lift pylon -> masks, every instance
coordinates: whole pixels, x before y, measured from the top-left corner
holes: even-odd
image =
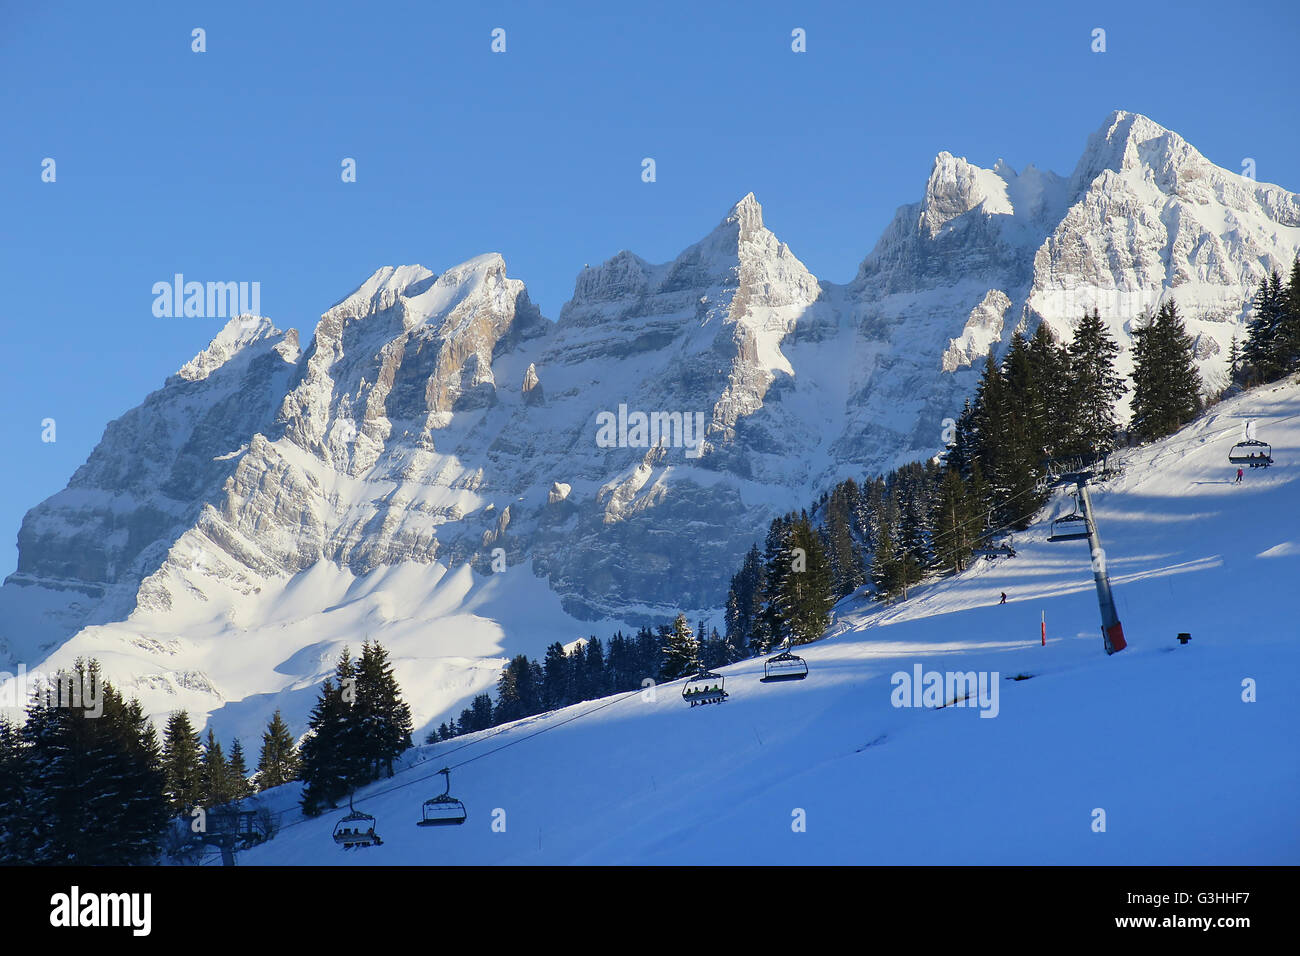
[[[1101,614],[1104,645],[1108,655],[1118,652],[1127,646],[1115,606],[1106,564],[1106,557],[1098,536],[1087,486],[1087,476],[1081,476],[1078,483],[1079,498],[1082,505],[1089,533],[1088,541]]]
[[[1049,541],[1087,540],[1089,548],[1101,615],[1102,633],[1105,650],[1110,655],[1122,650],[1127,646],[1116,609],[1109,579],[1105,552],[1101,545],[1087,487],[1090,472],[1084,471],[1062,476],[1076,483],[1078,512],[1057,521],[1068,521],[1082,525],[1082,529],[1065,531],[1057,528],[1058,522],[1054,522]]]

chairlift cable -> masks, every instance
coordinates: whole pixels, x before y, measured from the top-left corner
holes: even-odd
[[[360,798],[360,802],[370,801],[440,775],[443,769],[454,770],[487,756],[494,754],[509,747],[602,710],[634,695],[643,693],[644,688],[638,688],[578,714],[542,728],[508,743],[496,747],[468,759],[416,778],[384,788]],[[518,728],[507,726],[488,736],[459,746],[448,753],[454,752],[477,744],[483,741]],[[278,832],[313,821],[316,817],[309,817],[276,827]]]

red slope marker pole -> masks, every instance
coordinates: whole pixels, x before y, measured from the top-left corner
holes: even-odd
[[[1045,647],[1046,645],[1045,634],[1046,636],[1045,623],[1045,610],[1042,614],[1041,633],[1042,646]]]

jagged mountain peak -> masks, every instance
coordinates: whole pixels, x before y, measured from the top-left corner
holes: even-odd
[[[385,312],[401,303],[404,311],[404,323],[407,328],[420,324],[488,284],[512,281],[506,279],[506,264],[500,253],[490,252],[473,257],[449,268],[439,275],[421,265],[385,266],[377,270],[352,293],[327,310],[323,317],[346,322]]]
[[[301,372],[280,408],[286,438],[350,474],[361,474],[373,465],[399,421],[419,435],[447,425],[453,411],[487,407],[497,402],[493,363],[499,353],[543,330],[547,323],[529,299],[523,281],[508,278],[504,258],[497,252],[471,258],[437,275],[421,266],[386,267],[374,273],[358,291],[322,316]]]
[[[614,300],[630,291],[641,292],[647,288],[649,275],[655,268],[645,260],[630,251],[623,250],[596,267],[586,266],[577,277],[572,298],[561,310],[560,323],[566,322],[576,305]]]
[[[696,293],[736,287],[742,268],[751,272],[770,272],[801,287],[817,282],[782,241],[763,225],[762,208],[751,191],[731,207],[724,219],[705,237],[688,247],[671,262],[655,265],[625,250],[596,267],[585,267],[576,279],[573,297],[561,310],[560,326],[607,321],[609,303],[627,302],[631,308],[640,309],[647,297]]]
[[[1074,192],[1085,190],[1107,170],[1119,174],[1146,167],[1161,188],[1167,187],[1182,167],[1210,165],[1200,153],[1179,135],[1141,114],[1115,109],[1098,129],[1091,134],[1072,177]]]
[[[1025,223],[1063,210],[1065,180],[1053,172],[1041,170],[1029,163],[1020,174],[1000,157],[991,168],[986,169],[942,150],[936,157],[917,216],[917,229],[930,239],[936,239],[959,218],[976,210],[985,216],[1008,216]]]
[[[257,343],[269,340],[283,341],[284,346],[279,353],[289,362],[295,361],[297,357],[297,331],[291,329],[287,335],[280,330],[267,317],[245,314],[230,319],[205,348],[177,371],[176,377],[189,381],[197,381],[207,378],[212,372],[228,363]]]
[[[742,234],[750,234],[764,229],[762,214],[762,208],[752,190],[732,207],[725,222],[735,222],[740,225]]]
[[[986,213],[1012,214],[1013,210],[1007,194],[1007,182],[998,171],[984,169],[946,151],[941,151],[934,161],[921,206],[919,226],[933,239],[953,220],[979,207]]]
[[[514,297],[524,290],[523,281],[508,279],[505,259],[498,253],[487,253],[472,258],[449,269],[431,281],[415,283],[400,295],[404,310],[404,324],[407,329],[423,324],[435,317],[451,317],[459,304],[478,294],[501,298]]]
[[[378,269],[353,292],[342,299],[324,313],[325,316],[336,316],[341,319],[354,318],[388,309],[395,304],[399,296],[417,294],[421,287],[432,283],[437,277],[432,271],[420,265],[404,265],[400,266],[385,266]]]

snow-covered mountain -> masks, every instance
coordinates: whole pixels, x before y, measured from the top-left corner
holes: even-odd
[[[989,170],[942,152],[937,158],[921,202],[901,208],[850,286],[866,320],[885,329],[904,329],[914,348],[893,348],[915,362],[916,384],[935,411],[951,407],[952,383],[967,391],[970,380],[960,370],[980,363],[990,346],[1005,347],[1016,327],[1030,332],[1042,321],[1066,341],[1082,313],[1097,308],[1122,346],[1120,371],[1132,369],[1128,347],[1134,318],[1172,298],[1178,305],[1196,342],[1203,379],[1222,384],[1232,335],[1242,333],[1251,297],[1260,280],[1275,268],[1286,277],[1300,247],[1300,197],[1277,186],[1260,183],[1213,165],[1177,134],[1140,115],[1117,111],[1092,136],[1069,178],[1028,167],[1018,174],[1000,160]],[[933,437],[934,410],[919,416],[916,450]],[[883,400],[889,389],[872,390]]]
[[[0,665],[52,666],[88,652],[153,711],[215,712],[224,731],[251,734],[275,705],[299,719],[340,646],[377,636],[391,649],[420,721],[444,717],[494,681],[501,657],[677,613],[716,613],[741,555],[775,513],[802,506],[829,483],[932,454],[975,383],[981,355],[1006,346],[1013,329],[1046,321],[1064,337],[1085,308],[1099,307],[1122,343],[1138,310],[1172,295],[1188,318],[1206,374],[1220,372],[1255,285],[1270,268],[1286,269],[1300,249],[1300,198],[1215,167],[1175,134],[1136,114],[1114,113],[1093,137],[1071,177],[998,164],[987,170],[941,152],[919,203],[903,207],[849,284],[821,281],[767,228],[752,193],[737,203],[714,231],[667,264],[653,265],[626,251],[581,274],[557,322],[543,317],[498,254],[480,255],[438,275],[420,266],[383,267],[324,314],[307,346],[266,319],[237,318],[141,405],[115,421],[66,489],[28,512],[19,535],[19,567],[0,590]],[[658,445],[637,417],[666,432]]]

